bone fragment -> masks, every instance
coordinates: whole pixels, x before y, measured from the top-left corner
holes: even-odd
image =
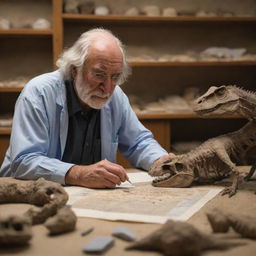
[[[201,252],[205,250],[225,250],[231,247],[237,246],[242,244],[242,243],[231,241],[225,239],[221,239],[213,235],[204,234],[195,228],[190,224],[183,222],[168,220],[162,227],[146,237],[126,248],[128,250],[134,250],[159,251],[165,255],[178,256],[183,256],[200,255]]]
[[[69,206],[65,206],[63,207],[57,211],[57,214],[52,217],[48,218],[44,224],[48,230],[49,230],[51,235],[59,234],[69,232],[74,230],[76,225],[77,219],[76,215],[74,213]]]

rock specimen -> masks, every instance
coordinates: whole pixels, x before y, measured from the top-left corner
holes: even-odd
[[[5,217],[0,217],[0,245],[20,245],[28,243],[28,242],[32,237],[32,233],[31,228],[32,224],[30,219],[28,217],[22,216],[13,215]]]
[[[11,22],[9,20],[2,18],[0,18],[0,29],[6,30],[11,28]]]
[[[210,212],[207,213],[207,217],[210,223],[213,230],[213,232],[227,232],[230,227],[231,227],[238,233],[243,237],[246,238],[256,239],[256,217],[254,216],[237,214],[223,213],[223,212],[216,209],[215,209]]]
[[[165,17],[174,17],[178,16],[177,12],[175,8],[167,7],[169,8],[164,8],[163,11],[162,16]]]
[[[153,186],[174,187],[189,187],[193,182],[204,183],[210,183],[224,178],[229,176],[233,176],[232,185],[224,190],[222,194],[228,194],[232,197],[236,192],[241,177],[235,163],[244,160],[247,152],[256,146],[256,97],[255,93],[249,92],[234,86],[221,86],[219,87],[212,87],[202,96],[195,101],[194,107],[194,111],[200,115],[207,116],[214,115],[229,114],[233,113],[240,114],[251,120],[243,127],[239,130],[207,140],[199,146],[185,154],[175,156],[166,161],[154,163],[148,173],[153,176],[159,176],[153,182]],[[255,168],[253,166],[246,178],[247,180],[254,174]]]
[[[134,232],[128,228],[126,227],[118,227],[114,229],[113,228],[112,235],[123,240],[128,241],[134,241],[136,240],[136,236]]]
[[[212,57],[228,59],[235,60],[242,58],[240,57],[245,54],[246,50],[245,48],[238,48],[232,49],[224,47],[211,47],[204,50],[204,51],[200,53],[200,55],[203,60],[207,60],[207,58]]]
[[[94,14],[97,15],[109,15],[110,13],[110,11],[108,7],[106,6],[97,6],[95,9]]]
[[[169,220],[158,230],[154,231],[153,233],[129,246],[125,249],[129,250],[138,249],[136,250],[159,251],[165,255],[172,256],[193,256],[200,255],[201,252],[205,250],[224,250],[234,246],[241,245],[241,243],[231,241],[221,238],[221,239],[213,235],[205,234],[201,232],[195,228],[190,224],[183,222]]]
[[[124,14],[124,15],[129,16],[136,16],[140,14],[139,9],[136,7],[132,7],[127,10],[126,11]]]
[[[103,253],[104,252],[110,248],[114,245],[114,239],[111,237],[97,237],[92,240],[83,248],[83,252],[97,254]]]
[[[47,20],[43,18],[41,18],[37,19],[34,23],[33,21],[32,28],[35,29],[50,29],[51,25],[51,23]]]
[[[160,16],[160,10],[158,6],[154,5],[146,5],[148,6],[144,6],[142,9],[142,12],[144,15],[153,17],[156,16]]]
[[[47,219],[45,223],[44,224],[49,231],[50,231],[50,235],[55,235],[57,234],[69,232],[74,230],[76,225],[77,219],[76,215],[74,213],[69,206],[64,206],[57,211],[57,214]]]
[[[65,0],[64,5],[64,12],[67,13],[72,13],[74,14],[79,13],[78,6],[79,2],[78,4],[78,0]]]
[[[90,0],[80,0],[79,5],[79,7],[78,7],[80,11],[80,13],[85,14],[93,14],[94,12],[95,6],[95,2]]]

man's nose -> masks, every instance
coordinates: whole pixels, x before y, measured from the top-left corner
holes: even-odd
[[[103,83],[104,92],[107,93],[111,93],[113,89],[113,82],[110,77],[107,77],[107,78]]]

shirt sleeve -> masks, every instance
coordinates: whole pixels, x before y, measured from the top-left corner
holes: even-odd
[[[122,109],[123,109],[121,126],[119,132],[119,149],[122,154],[126,157],[133,166],[147,170],[148,170],[154,161],[164,155],[168,154],[160,145],[154,138],[152,133],[147,129],[143,125],[138,119],[131,107],[128,99],[126,95],[122,92]]]
[[[40,97],[31,100],[30,97],[20,96],[16,103],[10,145],[10,169],[13,177],[25,179],[36,179],[43,176],[45,179],[57,182],[61,184],[65,184],[65,174],[74,164],[63,163],[58,157],[59,154],[56,149],[56,154],[49,154],[50,141],[49,120],[42,100],[38,100]]]

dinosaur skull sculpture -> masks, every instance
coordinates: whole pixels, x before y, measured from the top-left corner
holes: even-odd
[[[209,88],[207,92],[196,100],[193,106],[193,110],[200,115],[207,116],[229,114],[234,114],[234,112],[238,109],[239,105],[239,99],[240,99],[239,95],[237,95],[236,91],[237,91],[236,87],[232,86],[223,86],[225,85],[218,87],[213,86]]]
[[[164,162],[156,162],[156,163],[152,165],[151,170],[150,168],[149,173],[151,176],[155,176],[157,177],[153,180],[152,185],[160,187],[189,187],[193,181],[194,179],[193,171],[183,162],[179,161],[179,156],[178,156],[171,158]]]

